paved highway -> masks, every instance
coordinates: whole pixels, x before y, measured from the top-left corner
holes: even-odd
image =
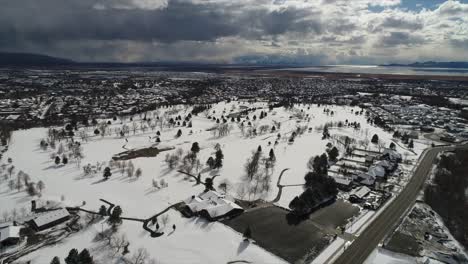
[[[371,223],[335,261],[335,264],[363,263],[384,237],[392,231],[399,220],[404,216],[407,209],[413,206],[419,193],[428,177],[435,159],[440,152],[454,149],[454,147],[436,147],[428,150],[416,169],[413,176],[409,182],[399,195],[376,217]]]

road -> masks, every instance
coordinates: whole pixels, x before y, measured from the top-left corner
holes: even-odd
[[[395,198],[393,202],[389,205],[371,223],[334,262],[336,264],[363,263],[371,253],[385,237],[386,235],[390,233],[409,208],[413,206],[419,193],[428,177],[435,159],[440,152],[454,149],[454,147],[435,147],[428,150],[416,169],[413,176],[409,182],[399,195]]]

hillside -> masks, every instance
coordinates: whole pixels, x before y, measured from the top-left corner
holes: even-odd
[[[28,53],[16,53],[0,52],[0,66],[51,66],[68,65],[75,64],[75,62],[71,60],[44,55]]]
[[[390,64],[380,65],[380,66],[401,67],[412,67],[433,68],[468,68],[468,62],[458,61],[460,62],[443,62],[428,61],[424,62],[418,62],[407,64]]]

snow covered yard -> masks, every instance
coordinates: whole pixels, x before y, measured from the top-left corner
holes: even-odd
[[[246,199],[250,196],[242,191],[245,162],[260,145],[265,157],[272,148],[276,157],[275,166],[271,173],[271,189],[257,197],[269,201],[276,196],[277,188],[275,184],[282,169],[290,168],[282,178],[281,184],[304,184],[304,176],[308,170],[306,164],[311,157],[324,153],[329,140],[322,140],[322,129],[329,122],[358,122],[361,128],[345,127],[330,130],[331,135],[346,135],[358,141],[367,141],[376,133],[385,146],[392,142],[392,135],[368,123],[365,115],[355,115],[360,109],[356,107],[303,105],[291,109],[275,108],[269,112],[267,103],[232,102],[215,104],[210,110],[192,117],[192,127],[163,125],[132,130],[132,123],[144,124],[142,115],[133,117],[133,121],[126,119],[109,120],[111,124],[106,127],[108,133],[95,135],[94,130],[100,126],[86,129],[82,128],[75,132],[75,140],[81,141],[83,157],[80,161],[72,159],[66,165],[54,163],[54,157],[61,142],[56,142],[57,148],[40,149],[40,141],[47,137],[48,128],[36,128],[14,132],[9,149],[4,154],[4,163],[8,157],[13,161],[5,166],[0,187],[0,211],[9,218],[14,214],[19,218],[22,211],[29,212],[31,200],[39,197],[30,196],[24,189],[12,189],[9,183],[19,171],[27,174],[32,182],[42,181],[45,186],[41,192],[41,199],[59,201],[68,206],[79,206],[96,212],[102,204],[99,199],[105,199],[120,206],[124,217],[147,218],[170,205],[202,192],[205,186],[187,180],[186,176],[168,167],[164,155],[176,153],[180,148],[184,152],[189,152],[193,142],[198,142],[201,149],[197,155],[201,165],[192,174],[202,173],[202,177],[219,174],[214,183],[216,189],[221,181],[228,180],[227,194],[233,197]],[[198,218],[184,219],[178,211],[169,210],[169,226],[176,225],[178,229],[172,234],[152,239],[141,227],[141,223],[124,221],[118,230],[129,239],[131,253],[141,247],[146,248],[151,256],[160,263],[191,263],[195,260],[205,263],[217,263],[241,259],[261,263],[280,263],[282,260],[253,244],[239,250],[242,240],[242,235],[219,223],[210,223]],[[46,263],[55,255],[64,257],[70,249],[87,247],[99,257],[104,258],[108,252],[103,252],[92,242],[96,231],[102,228],[98,223],[82,232],[75,234],[56,246],[46,248],[25,256],[22,260],[31,260],[35,263]],[[160,146],[176,148],[150,158],[137,158],[131,160],[135,168],[141,169],[142,177],[130,176],[116,166],[112,166],[112,176],[107,180],[103,180],[103,170],[115,154],[133,148],[147,147],[155,143],[156,131],[160,131]],[[174,106],[149,113],[147,117],[166,116],[166,120],[177,115],[186,116],[192,109],[182,106]],[[215,153],[215,144],[220,144],[224,156],[223,167],[211,171],[205,164],[206,160]],[[287,208],[290,201],[302,192],[302,186],[285,187],[277,205]],[[207,116],[219,118],[225,115],[230,132],[223,136],[216,135],[211,129],[218,124]],[[232,121],[228,115],[248,108],[258,108],[248,114],[249,120],[242,116],[245,127],[241,128],[237,120]],[[422,150],[423,144],[415,141],[415,154],[408,154],[407,158],[415,161]],[[95,173],[85,175],[82,167],[88,164],[103,168]],[[112,132],[126,123],[131,130],[124,137]],[[166,188],[155,188],[153,182],[163,180],[167,184]],[[299,128],[306,128],[294,138],[294,142],[289,141]],[[14,171],[10,176],[5,170],[14,165]],[[256,126],[256,137],[247,131]],[[343,154],[344,150],[336,141],[331,140]],[[376,150],[378,146],[367,143],[370,149]],[[269,114],[260,120],[261,111]],[[397,145],[399,151],[412,153]],[[260,131],[263,125],[268,125],[267,131]],[[85,141],[80,138],[84,132],[87,136]],[[179,128],[183,134],[176,137]]]

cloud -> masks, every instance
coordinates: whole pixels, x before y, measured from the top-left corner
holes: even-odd
[[[392,46],[409,45],[407,46],[418,45],[424,43],[425,41],[423,37],[419,35],[415,35],[407,32],[390,32],[390,33],[382,36],[379,40],[376,46],[394,47]]]
[[[3,2],[0,11],[0,50],[44,53],[79,60],[133,61],[146,60],[187,60],[229,62],[244,58],[309,63],[375,62],[382,63],[392,60],[415,60],[428,57],[433,49],[439,49],[438,55],[447,60],[456,59],[468,59],[465,42],[468,31],[468,4],[449,0],[431,9],[406,10],[402,8],[399,0],[325,0],[319,1],[301,0],[85,0],[17,0]]]

